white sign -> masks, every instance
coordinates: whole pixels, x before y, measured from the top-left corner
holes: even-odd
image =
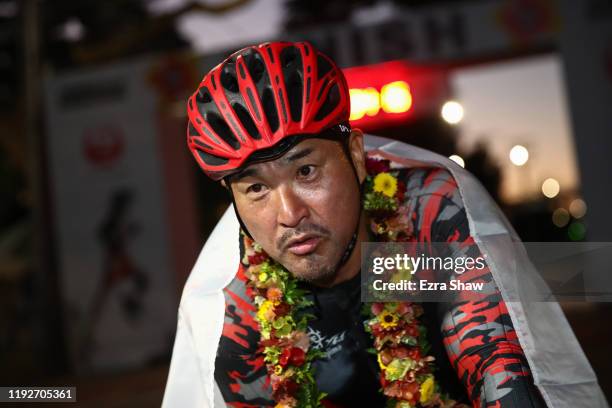
[[[163,180],[159,154],[158,131],[156,125],[156,94],[146,82],[150,63],[146,61],[115,66],[102,70],[53,78],[47,81],[46,98],[48,134],[48,148],[55,231],[64,313],[64,320],[73,363],[80,371],[97,371],[136,366],[155,358],[167,355],[173,339],[176,319],[176,283],[171,264],[162,190]]]

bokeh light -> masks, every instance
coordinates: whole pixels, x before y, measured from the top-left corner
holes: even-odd
[[[366,114],[369,116],[375,116],[380,111],[380,99],[378,91],[374,88],[370,87],[365,89],[349,89],[351,109],[349,120],[353,121],[363,118]]]
[[[560,187],[559,183],[556,179],[552,178],[548,178],[542,183],[542,187],[541,188],[544,195],[549,198],[553,198],[558,195],[560,191]]]
[[[385,112],[390,113],[401,113],[406,112],[412,107],[412,97],[409,86],[405,81],[396,81],[387,84],[382,87],[380,94],[380,105]]]
[[[514,165],[518,166],[522,166],[528,161],[529,157],[529,153],[527,148],[521,145],[515,145],[510,149],[509,156],[510,160]]]
[[[465,164],[464,159],[460,156],[455,154],[450,156],[449,155],[449,159],[453,161],[463,168],[465,168]]]
[[[463,106],[459,103],[455,101],[447,101],[443,106],[441,112],[442,118],[447,122],[451,124],[457,124],[462,120],[464,115],[464,111]]]
[[[579,198],[577,198],[572,201],[569,206],[569,211],[571,215],[575,218],[581,218],[585,215],[587,211],[587,207],[585,201]]]
[[[586,227],[582,222],[578,221],[573,221],[568,228],[568,237],[573,241],[580,241],[584,239],[586,235]]]
[[[552,221],[554,225],[560,228],[564,227],[565,226],[569,223],[570,217],[569,213],[566,209],[562,208],[558,208],[553,212],[552,217]]]

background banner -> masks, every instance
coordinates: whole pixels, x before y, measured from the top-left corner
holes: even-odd
[[[146,77],[151,65],[149,61],[126,63],[82,74],[74,73],[47,80],[47,106],[49,167],[51,174],[57,248],[66,335],[73,363],[78,370],[93,371],[133,366],[167,355],[171,346],[175,325],[176,288],[172,268],[166,213],[164,209],[162,171],[159,147],[159,129],[156,122],[157,94]]]

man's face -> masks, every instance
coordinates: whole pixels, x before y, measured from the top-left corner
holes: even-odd
[[[306,139],[275,160],[251,165],[232,178],[231,186],[238,212],[252,236],[272,258],[278,261],[297,277],[312,282],[327,282],[335,276],[335,268],[342,256],[355,230],[360,210],[359,186],[349,159],[338,142],[320,139]],[[353,132],[350,142],[350,152],[361,179],[365,176],[363,156],[362,134]]]

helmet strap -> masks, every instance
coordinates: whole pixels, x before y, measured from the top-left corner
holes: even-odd
[[[345,139],[341,141],[344,152],[351,165],[357,183],[359,187],[359,195],[360,199],[359,210],[355,228],[352,236],[344,251],[343,255],[337,264],[335,268],[336,271],[342,267],[349,259],[357,243],[357,238],[358,238],[364,199],[364,188],[365,184],[364,182],[360,183],[358,173],[351,156],[349,145],[349,139]]]
[[[230,183],[229,185],[229,180],[226,179],[227,190],[228,190],[234,211],[240,225],[241,229],[245,235],[246,235],[251,239],[253,239],[252,235],[251,235],[239,214],[231,187]]]

